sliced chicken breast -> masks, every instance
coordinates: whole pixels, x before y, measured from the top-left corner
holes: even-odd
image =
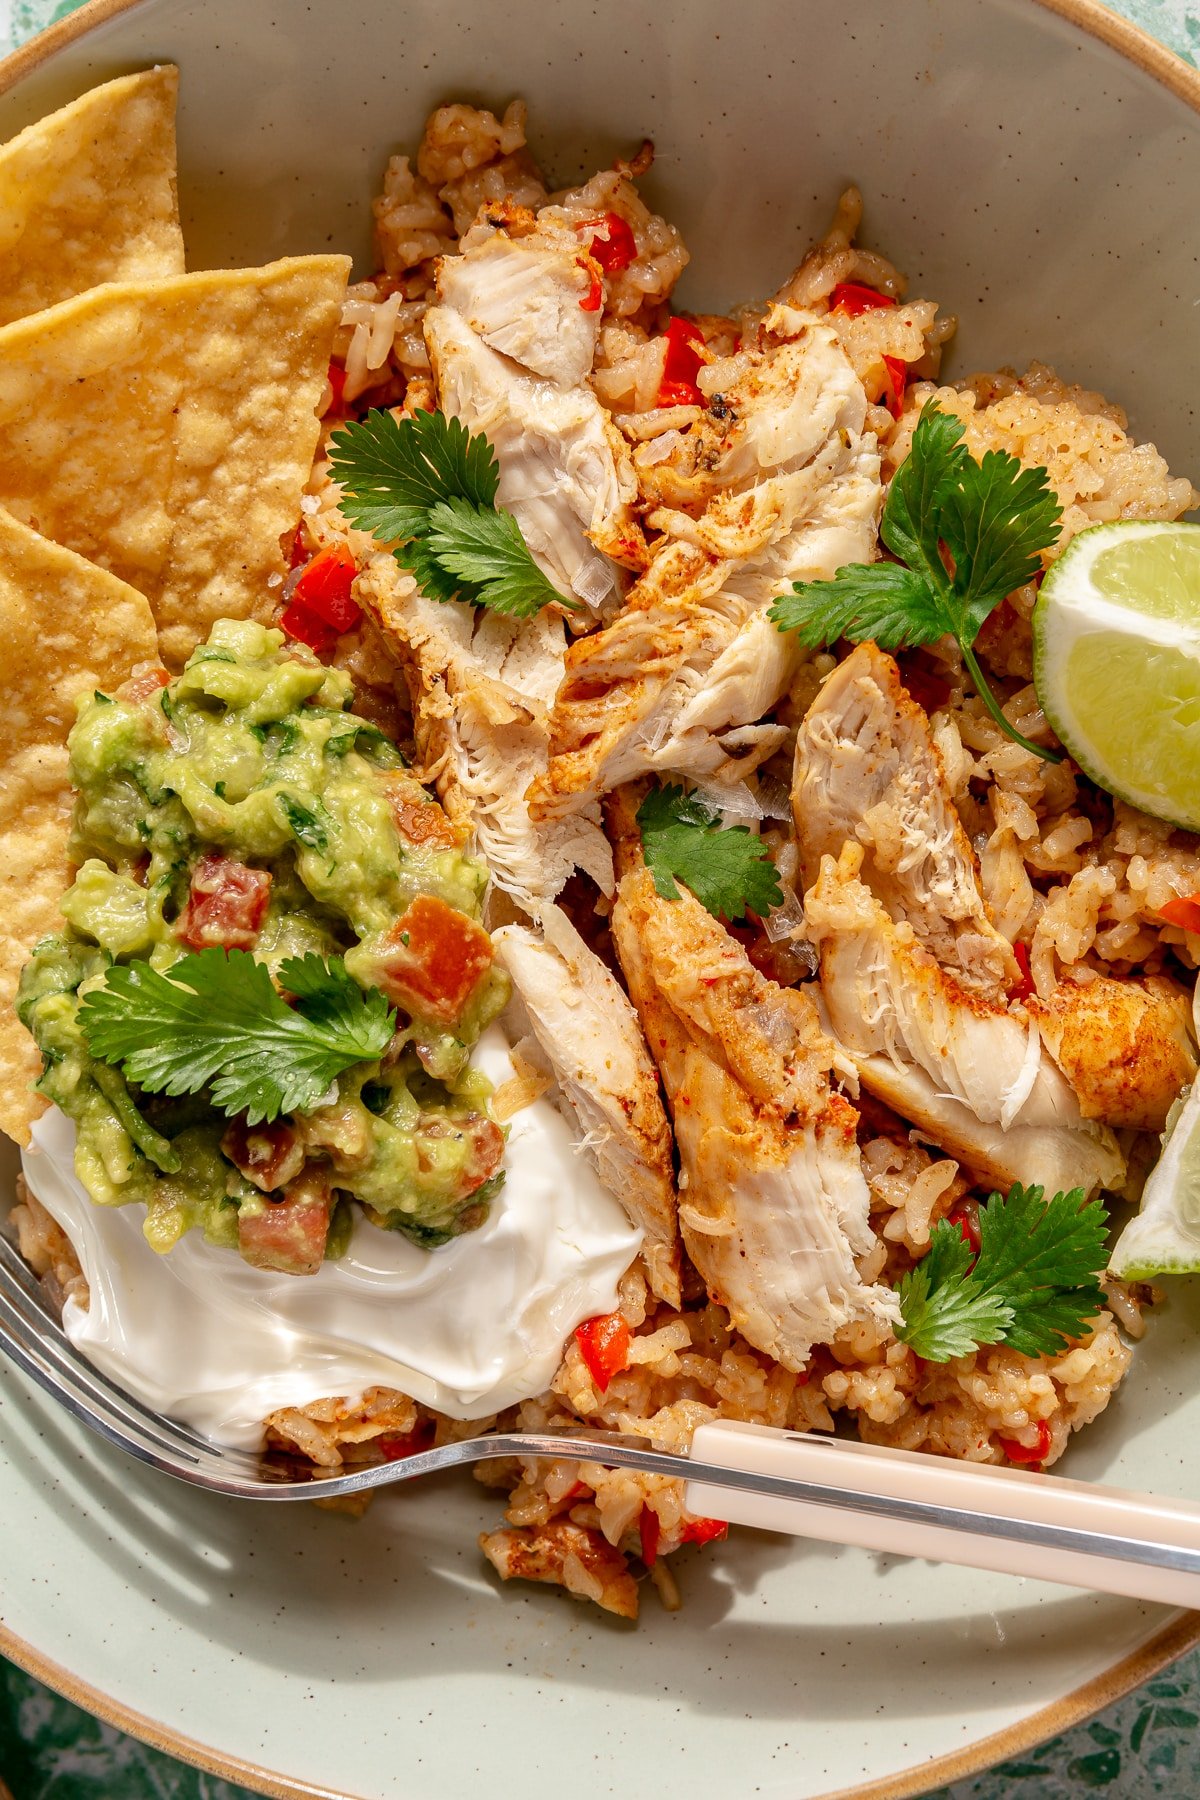
[[[1072,1087],[1048,1051],[1028,1010],[1010,1010],[1008,991],[1020,973],[1010,946],[993,924],[979,888],[977,869],[924,714],[905,692],[894,659],[865,642],[833,670],[810,707],[797,736],[792,799],[800,860],[809,885],[804,904],[809,937],[820,948],[822,997],[832,1029],[852,1057],[865,1086],[981,1178],[1002,1185],[1040,1183],[1051,1193],[1080,1186],[1090,1193],[1121,1182],[1125,1163],[1111,1131],[1086,1116]]]
[[[806,886],[815,881],[824,856],[839,857],[845,843],[859,843],[864,853],[862,877],[895,920],[908,919],[923,946],[968,985],[1000,995],[1016,983],[1019,971],[1010,945],[992,923],[979,888],[976,859],[956,811],[925,713],[906,693],[895,661],[869,642],[858,645],[829,675],[800,726],[794,767],[793,809]]]
[[[542,913],[542,935],[520,925],[504,926],[493,935],[498,963],[508,971],[530,1028],[585,1135],[583,1140],[602,1180],[645,1234],[642,1250],[654,1294],[672,1306],[680,1305],[679,1247],[671,1136],[660,1094],[656,1069],[643,1039],[634,1008],[612,973],[584,942],[561,909],[551,906]]]
[[[688,1255],[748,1342],[794,1371],[804,1367],[814,1344],[827,1342],[855,1320],[890,1329],[899,1314],[892,1290],[863,1282],[854,1263],[875,1246],[869,1222],[869,1195],[856,1142],[857,1113],[829,1084],[837,1053],[822,1030],[810,994],[781,988],[756,972],[738,943],[687,892],[674,902],[660,897],[641,861],[630,811],[620,796],[623,873],[611,924],[622,967],[665,1086],[681,1160],[679,1221]]]
[[[820,950],[822,999],[833,1031],[853,1060],[863,1085],[979,1177],[1006,1189],[1014,1182],[1043,1184],[1049,1194],[1081,1187],[1088,1193],[1121,1183],[1125,1162],[1110,1130],[1085,1118],[1074,1089],[1045,1050],[1036,1023],[971,990],[919,943],[909,922],[896,920],[859,877],[865,863],[863,847],[850,842],[837,861],[827,856],[805,900],[806,928]]]
[[[1075,1090],[1084,1118],[1100,1119],[1112,1126],[1162,1133],[1169,1110],[1196,1078],[1197,1058],[1192,1029],[1192,1000],[1186,989],[1166,976],[1116,980],[1088,972],[1088,980],[1064,979],[1047,1002],[1032,998],[1026,1003],[1051,1054]]]
[[[534,917],[553,899],[576,868],[584,869],[606,894],[613,891],[612,856],[601,826],[598,805],[571,817],[535,825],[523,798],[526,787],[546,765],[549,705],[561,671],[566,639],[561,618],[546,611],[531,621],[513,621],[454,603],[447,605],[426,599],[390,556],[376,556],[356,585],[356,596],[374,617],[406,675],[423,769],[455,823],[474,840],[497,886]]]

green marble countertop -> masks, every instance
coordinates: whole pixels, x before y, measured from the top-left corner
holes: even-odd
[[[926,1800],[1077,1800],[1096,1792],[1108,1800],[1146,1800],[1152,1796],[1189,1800],[1200,1794],[1200,1654],[1196,1649],[1169,1670],[1089,1722],[977,1778],[932,1792]],[[0,1658],[0,1777],[16,1800],[252,1800],[246,1791],[184,1766],[93,1719]],[[1200,0],[1123,0],[1113,8],[1155,35],[1193,65],[1200,65]],[[76,9],[83,0],[0,0],[0,55]]]

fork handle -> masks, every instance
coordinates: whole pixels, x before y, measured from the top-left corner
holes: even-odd
[[[1200,1607],[1200,1508],[1186,1503],[1068,1479],[726,1421],[698,1426],[690,1455],[698,1463],[753,1472],[770,1483],[802,1482],[841,1496],[820,1503],[779,1493],[751,1492],[695,1478],[688,1480],[685,1503],[690,1512],[749,1526],[885,1552],[969,1566],[1182,1607]]]

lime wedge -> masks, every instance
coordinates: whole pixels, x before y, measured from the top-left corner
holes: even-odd
[[[1169,1119],[1163,1155],[1146,1182],[1140,1211],[1121,1234],[1110,1260],[1110,1273],[1124,1280],[1144,1280],[1160,1274],[1200,1272],[1200,1086],[1197,1082]]]
[[[1200,830],[1200,525],[1130,520],[1092,527],[1078,534],[1047,573],[1034,614],[1034,677],[1039,700],[1057,735],[1083,770],[1104,788],[1145,811],[1192,830]]]

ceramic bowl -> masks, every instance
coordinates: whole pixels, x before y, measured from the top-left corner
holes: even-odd
[[[1061,1589],[752,1534],[679,1559],[685,1608],[669,1617],[650,1598],[633,1629],[547,1590],[496,1584],[474,1545],[496,1505],[465,1480],[391,1494],[359,1522],[304,1507],[255,1509],[181,1488],[108,1452],[5,1369],[0,1401],[1,1648],[98,1713],[204,1766],[272,1794],[455,1800],[483,1790],[535,1800],[660,1793],[906,1796],[1013,1752],[1101,1705],[1200,1636],[1200,1620]],[[367,270],[369,203],[389,151],[413,146],[427,111],[443,98],[529,99],[533,146],[554,178],[567,183],[652,135],[659,151],[648,196],[682,227],[694,259],[680,294],[698,308],[770,291],[790,269],[851,178],[867,196],[866,234],[960,321],[957,369],[1041,360],[1119,400],[1179,472],[1200,473],[1196,256],[1186,228],[1200,180],[1200,77],[1088,0],[739,0],[628,0],[621,6],[552,0],[95,0],[0,70],[0,137],[112,74],[168,58],[181,66],[180,187],[191,266],[263,262],[283,252],[349,247]],[[1114,1405],[1068,1455],[1071,1475],[1194,1495],[1200,1423],[1200,1285],[1174,1287]]]

